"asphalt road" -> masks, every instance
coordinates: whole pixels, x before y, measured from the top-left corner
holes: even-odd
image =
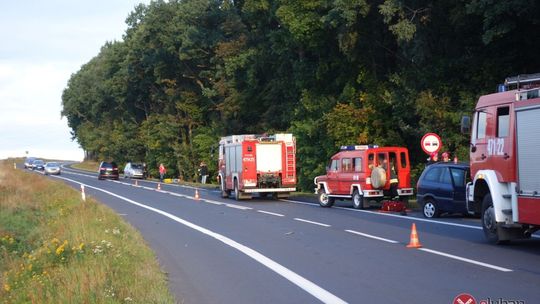
[[[159,191],[155,182],[139,181],[136,187],[133,180],[98,181],[95,174],[66,168],[61,176],[50,178],[60,179],[77,189],[84,183],[86,194],[106,204],[137,228],[154,251],[162,267],[168,274],[171,290],[180,302],[193,303],[453,303],[456,296],[465,293],[472,295],[478,303],[540,303],[540,239],[536,236],[530,240],[513,242],[505,247],[486,244],[478,219],[451,217],[434,220],[423,219],[420,214],[401,215],[392,213],[381,213],[376,210],[356,210],[349,207],[351,203],[337,203],[337,207],[326,209],[306,200],[293,199],[276,201],[269,199],[259,199],[237,202],[232,199],[222,199],[217,191],[199,189],[200,199],[195,198],[195,188],[163,183]],[[412,223],[416,223],[421,249],[412,249],[405,247],[409,242]]]

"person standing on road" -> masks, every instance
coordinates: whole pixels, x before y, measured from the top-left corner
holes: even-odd
[[[164,163],[160,163],[159,170],[160,178],[160,182],[163,182],[164,176],[166,173],[166,169],[164,165],[162,164]]]
[[[201,177],[201,183],[204,184],[206,183],[206,181],[208,174],[208,169],[206,164],[203,160],[200,164],[199,171],[199,173]]]

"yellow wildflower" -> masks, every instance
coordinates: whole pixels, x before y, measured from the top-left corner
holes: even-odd
[[[11,289],[10,285],[6,283],[5,282],[3,287],[6,292],[9,292]]]

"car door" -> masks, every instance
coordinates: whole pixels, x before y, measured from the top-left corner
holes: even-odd
[[[339,192],[338,188],[339,184],[338,178],[339,174],[339,169],[340,159],[332,159],[327,169],[327,182],[328,190],[330,194],[338,194]]]
[[[441,173],[438,186],[437,197],[441,211],[452,211],[454,203],[454,187],[452,178],[451,173],[448,167],[441,167]]]
[[[339,189],[339,193],[345,195],[350,193],[351,186],[353,182],[353,176],[354,174],[353,169],[352,158],[348,157],[345,157],[341,159],[340,169],[340,173],[338,177],[338,181],[339,183],[338,187]]]
[[[466,189],[467,177],[470,173],[466,170],[461,168],[450,168],[452,178],[454,187],[453,196],[453,212],[462,213],[466,213]]]

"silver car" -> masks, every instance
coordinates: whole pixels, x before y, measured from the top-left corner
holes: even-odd
[[[138,163],[134,163],[128,162],[125,167],[124,170],[124,177],[127,178],[138,178],[143,179],[145,178],[144,174],[143,165]]]
[[[54,175],[60,175],[61,173],[61,171],[60,164],[55,162],[48,162],[45,164],[44,171],[45,175],[51,174]]]

